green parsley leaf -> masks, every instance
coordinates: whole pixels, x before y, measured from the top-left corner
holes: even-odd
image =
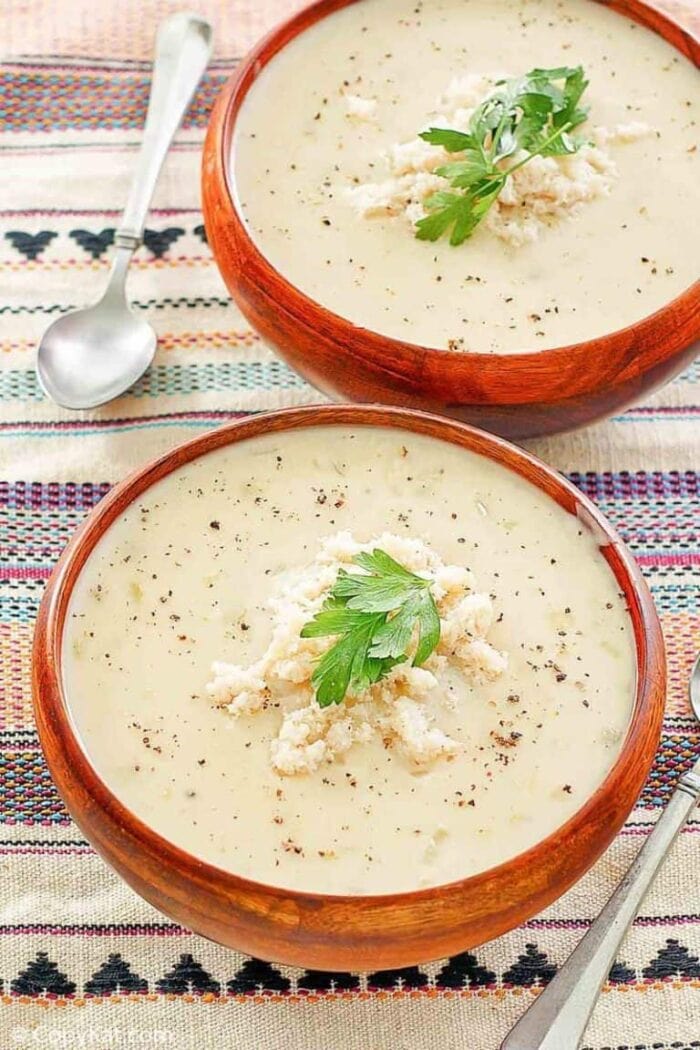
[[[430,581],[412,573],[380,549],[358,554],[353,560],[361,572],[340,571],[329,596],[311,621],[302,627],[301,638],[338,636],[338,640],[325,652],[316,665],[312,678],[317,702],[322,707],[340,703],[349,690],[361,692],[387,675],[392,668],[408,659],[408,652],[416,635],[417,641],[413,661],[414,667],[423,664],[438,645],[440,634],[440,619],[430,588]]]
[[[345,601],[332,596],[325,601],[313,620],[304,625],[300,637],[308,638],[347,633],[364,624],[365,618],[361,612],[349,609]]]
[[[425,592],[421,597],[418,609],[418,619],[419,641],[413,660],[413,666],[421,666],[438,645],[440,637],[440,618],[432,594]]]
[[[435,174],[448,179],[454,188],[469,188],[477,181],[492,174],[493,169],[489,161],[480,151],[469,150],[464,152],[462,159],[442,166],[435,169]]]
[[[364,664],[367,657],[373,631],[378,622],[373,622],[373,618],[364,617],[355,626],[342,635],[339,641],[324,654],[314,671],[312,682],[316,690],[317,703],[322,707],[340,703],[354,679],[365,680]]]
[[[418,221],[416,236],[422,240],[436,241],[451,226],[450,245],[457,246],[470,236],[502,189],[506,178],[502,176],[494,177],[477,184],[477,188],[466,194],[449,193],[445,191],[439,191],[426,199],[425,205],[432,213]]]
[[[404,654],[412,639],[418,613],[421,597],[417,595],[408,599],[392,618],[385,621],[374,633],[370,655],[375,658],[398,657]]]
[[[448,152],[459,152],[470,149],[479,151],[479,141],[474,135],[452,130],[432,127],[420,134],[420,138],[429,143],[441,146]]]
[[[461,154],[458,160],[436,168],[435,173],[447,180],[451,189],[434,193],[424,202],[429,214],[416,224],[416,237],[421,240],[436,241],[450,230],[450,244],[456,247],[471,236],[497,198],[512,173],[538,155],[554,156],[577,152],[586,141],[569,133],[587,119],[588,109],[578,105],[588,84],[583,68],[578,66],[532,70],[524,76],[498,82],[493,93],[475,109],[470,119],[468,131],[431,127],[419,135],[423,140],[442,147],[449,153]],[[522,152],[526,154],[509,167],[505,166],[506,159]]]

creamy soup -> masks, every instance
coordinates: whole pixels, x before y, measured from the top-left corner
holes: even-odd
[[[256,78],[239,112],[230,165],[234,192],[255,243],[274,266],[304,293],[355,324],[406,341],[443,349],[506,352],[544,349],[594,338],[640,320],[685,290],[697,278],[698,206],[697,128],[698,76],[694,66],[659,36],[590,0],[359,0],[314,25],[284,47]],[[578,170],[563,192],[581,199],[568,215],[546,225],[533,240],[519,244],[500,239],[484,222],[462,246],[418,241],[403,216],[358,217],[352,193],[407,169],[386,159],[394,146],[409,142],[451,107],[439,100],[465,77],[520,76],[532,68],[581,64],[590,82],[582,101],[590,105],[589,119],[578,131],[597,139],[616,128],[592,172]],[[537,206],[551,193],[544,185]]]
[[[238,874],[277,885],[318,892],[383,893],[440,884],[486,869],[537,843],[568,819],[600,784],[618,753],[630,717],[635,685],[633,633],[623,597],[587,526],[502,466],[449,444],[396,429],[325,427],[261,436],[203,456],[149,488],[105,534],[80,573],[68,610],[64,641],[64,686],[77,733],[98,774],[129,809],[157,832],[196,856]],[[287,574],[312,563],[324,541],[346,531],[363,543],[386,532],[430,546],[455,579],[455,567],[469,568],[476,592],[493,604],[486,675],[461,680],[449,702],[433,701],[436,720],[455,746],[429,765],[416,765],[402,748],[387,747],[379,734],[357,741],[339,757],[297,775],[284,775],[271,763],[271,744],[280,731],[282,713],[276,706],[232,717],[206,693],[215,660],[245,665],[258,661],[270,642],[274,622],[269,603]]]

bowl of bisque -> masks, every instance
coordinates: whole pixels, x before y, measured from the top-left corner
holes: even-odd
[[[220,94],[210,120],[203,161],[203,208],[208,239],[232,297],[265,342],[319,389],[337,399],[394,404],[439,412],[515,439],[578,427],[620,409],[676,375],[698,351],[700,311],[695,214],[700,206],[697,140],[700,45],[692,33],[639,0],[617,4],[582,0],[502,1],[319,0],[273,31],[245,58]]]
[[[34,702],[39,735],[53,778],[72,816],[98,852],[146,900],[198,934],[265,959],[331,970],[392,968],[464,951],[509,930],[554,901],[588,869],[620,829],[641,790],[658,744],[666,668],[659,622],[645,582],[617,534],[589,501],[555,471],[508,443],[457,422],[418,412],[373,406],[322,406],[276,412],[223,427],[176,448],[112,489],[75,534],[54,571],[40,609],[34,644]]]

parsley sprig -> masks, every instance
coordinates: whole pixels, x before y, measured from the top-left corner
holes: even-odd
[[[440,636],[440,619],[431,591],[431,582],[412,573],[380,549],[356,555],[353,561],[364,572],[350,573],[341,569],[329,596],[317,614],[301,630],[303,638],[338,636],[338,640],[326,651],[317,664],[312,677],[317,702],[322,707],[341,703],[349,689],[359,693],[386,676],[393,667],[407,660],[409,648],[417,631],[417,642],[412,662],[414,666],[422,665],[437,646]]]
[[[498,82],[495,91],[480,104],[472,114],[467,132],[433,127],[419,135],[423,140],[442,147],[449,153],[462,154],[459,159],[435,169],[436,174],[447,179],[452,189],[436,191],[426,199],[425,205],[430,213],[417,223],[416,236],[421,240],[436,241],[450,229],[450,245],[459,245],[469,238],[495,201],[511,175],[535,156],[553,156],[575,153],[586,141],[570,133],[587,119],[588,109],[578,105],[588,84],[582,66],[532,70],[524,76]],[[528,154],[508,167],[506,159],[524,150]]]

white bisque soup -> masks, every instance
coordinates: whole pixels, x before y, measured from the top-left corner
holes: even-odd
[[[306,295],[357,326],[411,343],[440,349],[487,352],[535,351],[585,341],[638,322],[684,291],[697,279],[698,207],[698,73],[692,64],[659,36],[592,0],[361,0],[323,19],[292,40],[264,67],[248,91],[238,115],[230,162],[232,191],[254,243],[277,270]],[[534,186],[535,208],[545,207],[545,220],[520,244],[518,204],[507,213],[514,218],[501,238],[484,222],[464,244],[452,248],[445,237],[433,244],[417,240],[405,214],[358,215],[355,203],[364,188],[403,175],[414,161],[403,151],[389,161],[394,146],[409,143],[431,123],[441,127],[458,102],[463,78],[521,76],[534,67],[583,66],[590,83],[582,101],[590,106],[589,119],[578,131],[599,145],[590,155],[593,169],[575,158],[561,163],[570,174],[566,182]],[[537,180],[536,168],[524,167],[520,176]],[[562,199],[561,215],[552,214],[552,198]]]
[[[88,558],[71,596],[63,642],[64,688],[75,730],[98,775],[131,812],[176,846],[237,875],[297,890],[357,894],[409,891],[465,877],[504,861],[542,840],[572,816],[600,785],[618,754],[631,716],[635,686],[634,636],[624,599],[590,529],[521,477],[487,459],[436,439],[389,428],[331,426],[255,437],[201,457],[152,486],[108,529]],[[363,543],[386,533],[428,545],[447,565],[471,569],[475,591],[492,603],[487,642],[503,658],[492,677],[469,677],[449,670],[447,695],[430,689],[415,702],[451,741],[451,751],[422,764],[380,732],[358,740],[338,758],[287,776],[271,763],[271,748],[284,717],[285,699],[233,717],[206,692],[213,662],[253,665],[271,641],[272,619],[269,602],[290,574],[312,563],[326,537],[351,534]]]

